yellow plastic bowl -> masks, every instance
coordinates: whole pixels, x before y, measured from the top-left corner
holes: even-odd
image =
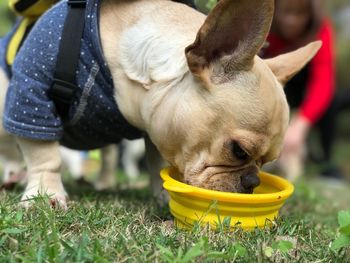
[[[290,197],[294,190],[294,186],[284,179],[274,175],[262,172],[259,175],[262,184],[255,188],[253,194],[246,194],[232,193],[209,190],[191,186],[178,181],[178,172],[173,168],[166,168],[161,171],[161,176],[164,182],[163,187],[169,192],[170,198],[169,205],[171,214],[175,217],[175,225],[180,228],[191,229],[196,223],[202,225],[210,224],[211,228],[216,229],[220,226],[229,227],[232,229],[237,226],[247,230],[257,227],[261,228],[270,224],[278,216],[278,212],[285,202],[288,197]]]

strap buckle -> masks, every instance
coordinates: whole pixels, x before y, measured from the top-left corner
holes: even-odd
[[[85,0],[68,0],[68,5],[74,8],[75,7],[84,8],[86,6],[86,2],[88,1]]]
[[[50,98],[54,100],[53,101],[68,105],[70,105],[74,97],[75,93],[77,89],[76,85],[74,85],[68,82],[58,79],[54,79],[51,87],[49,91]]]

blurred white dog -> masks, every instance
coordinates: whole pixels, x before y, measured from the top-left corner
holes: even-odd
[[[135,179],[139,176],[141,172],[139,167],[139,163],[141,159],[145,156],[145,145],[144,140],[140,139],[136,140],[132,140],[134,141],[127,140],[123,140],[122,143],[123,149],[123,153],[121,159],[121,163],[124,170],[129,179]]]

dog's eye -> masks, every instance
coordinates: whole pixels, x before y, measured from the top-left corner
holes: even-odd
[[[244,161],[248,159],[249,157],[249,156],[241,147],[237,142],[233,142],[232,149],[232,151],[235,157],[239,160]]]

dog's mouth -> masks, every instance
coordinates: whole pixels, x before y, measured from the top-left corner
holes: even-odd
[[[249,194],[253,193],[254,188],[260,184],[259,176],[258,178],[257,173],[257,169],[250,167],[245,168],[241,168],[226,166],[207,166],[200,173],[184,176],[184,182],[191,185],[202,188],[219,191],[225,192],[238,193],[244,193]]]

